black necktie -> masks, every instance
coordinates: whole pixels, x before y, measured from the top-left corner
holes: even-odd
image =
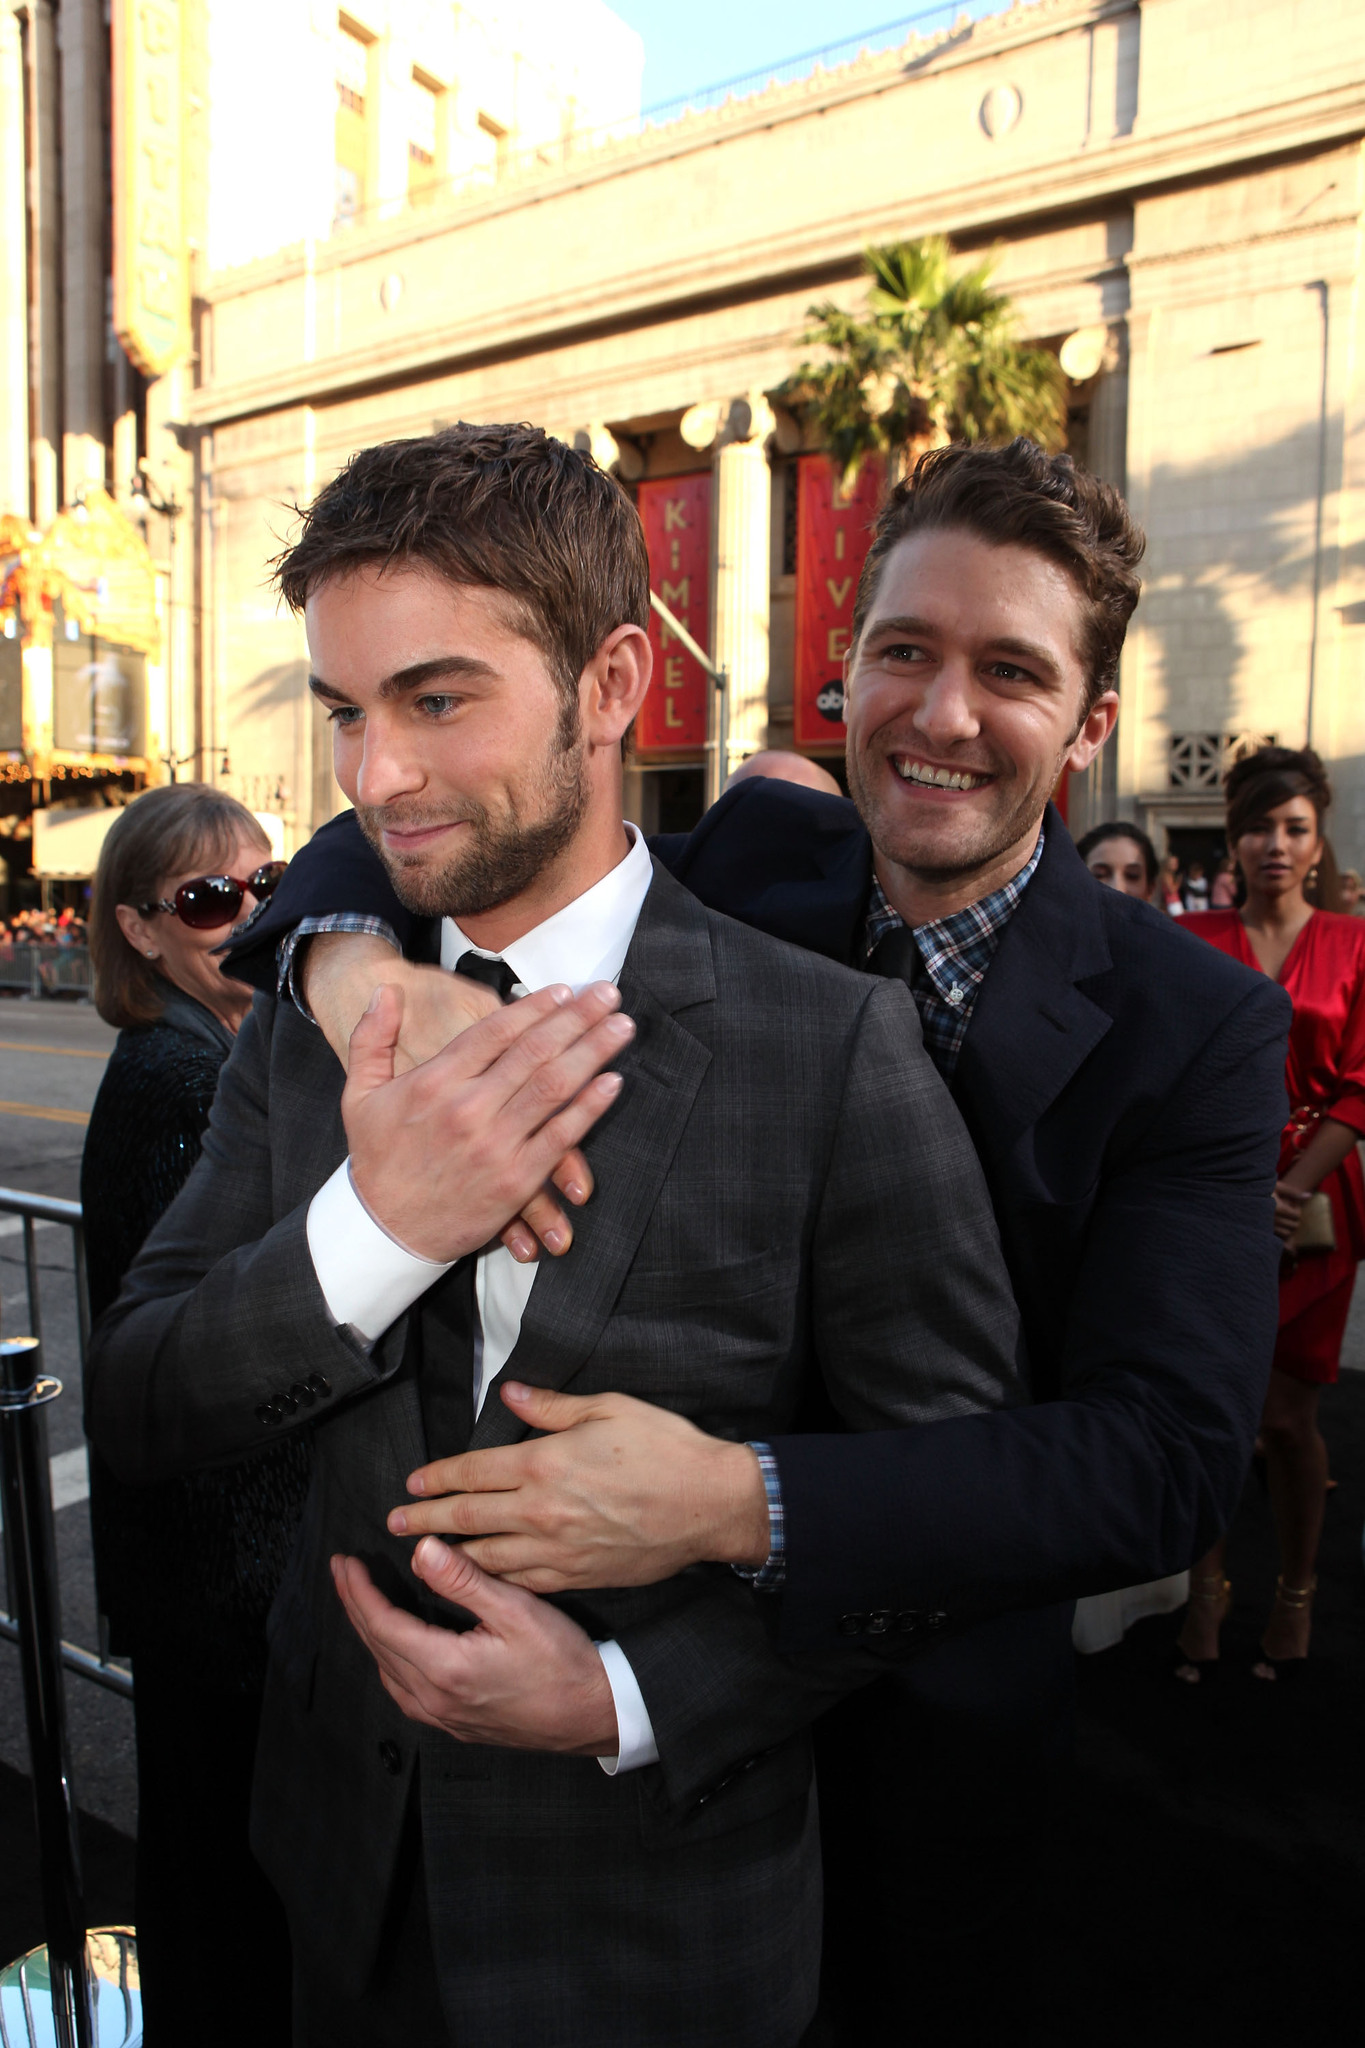
[[[466,1256],[426,1292],[415,1313],[420,1339],[416,1363],[419,1398],[429,1459],[449,1457],[467,1450],[475,1421],[473,1403],[476,1255]]]
[[[924,975],[923,960],[912,930],[904,924],[897,924],[881,938],[870,955],[868,965],[870,971],[884,977],[901,979],[914,992]]]
[[[488,957],[471,950],[465,952],[455,963],[454,973],[478,981],[495,990],[503,1004],[511,1000],[513,989],[520,985],[518,977],[506,961],[499,957]]]

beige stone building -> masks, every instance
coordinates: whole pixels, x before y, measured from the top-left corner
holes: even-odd
[[[194,596],[180,672],[190,677],[198,759],[298,842],[336,806],[325,736],[306,695],[303,634],[273,603],[266,570],[293,513],[357,446],[462,420],[530,419],[590,446],[640,494],[661,592],[728,676],[723,703],[667,631],[630,802],[646,823],[688,821],[727,765],[766,743],[837,753],[839,615],[839,507],[819,509],[810,449],[773,398],[798,359],[812,300],[858,301],[864,244],[941,230],[964,252],[992,248],[1029,334],[1065,351],[1076,453],[1125,488],[1149,535],[1145,596],[1128,642],[1119,737],[1068,798],[1073,826],[1119,811],[1188,855],[1220,824],[1219,781],[1228,748],[1247,733],[1316,743],[1336,768],[1341,855],[1365,857],[1365,442],[1361,233],[1365,12],[1350,0],[1040,0],[683,117],[640,126],[638,46],[602,8],[567,48],[530,86],[505,54],[534,12],[366,1],[339,15],[316,0],[205,0],[207,167],[191,358],[147,392],[146,451],[189,509],[177,539]]]

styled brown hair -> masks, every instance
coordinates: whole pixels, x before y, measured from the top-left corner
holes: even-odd
[[[1313,748],[1294,749],[1269,744],[1243,756],[1232,765],[1225,779],[1227,837],[1230,848],[1273,810],[1296,797],[1304,797],[1312,804],[1323,843],[1314,885],[1305,889],[1305,897],[1318,908],[1333,911],[1340,909],[1339,876],[1334,852],[1326,835],[1324,820],[1332,802],[1332,789],[1322,759]]]
[[[587,455],[526,424],[471,425],[462,422],[431,436],[392,442],[360,450],[320,492],[303,516],[298,538],[274,563],[279,590],[296,613],[321,584],[365,564],[426,565],[454,583],[500,591],[510,599],[516,627],[541,650],[562,689],[575,700],[581,673],[607,635],[624,622],[649,627],[649,566],[641,521],[626,492]]]
[[[94,878],[88,933],[96,1007],[106,1023],[121,1029],[152,1023],[161,1015],[167,982],[122,933],[115,912],[118,904],[136,907],[158,897],[165,880],[203,863],[207,872],[227,859],[243,833],[269,851],[269,841],[258,820],[237,800],[203,783],[178,783],[148,789],[117,815],[104,840]]]
[[[896,486],[877,519],[855,600],[851,637],[856,648],[874,600],[884,560],[900,541],[917,532],[961,529],[997,546],[1016,545],[1032,549],[1061,566],[1083,598],[1081,659],[1087,676],[1083,714],[1114,684],[1127,626],[1142,589],[1137,572],[1146,540],[1115,488],[1078,468],[1068,455],[1051,455],[1021,436],[1002,448],[958,444],[925,452],[910,476]]]

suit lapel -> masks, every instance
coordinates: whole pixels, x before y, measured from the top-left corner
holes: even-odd
[[[1077,854],[1058,813],[1049,807],[1044,855],[1003,935],[997,954],[985,977],[958,1064],[953,1091],[969,1120],[978,1149],[1000,1157],[1050,1106],[1111,1026],[1111,1016],[1076,984],[1109,971],[1111,960],[1095,884]]]
[[[497,1385],[508,1377],[555,1389],[568,1383],[591,1355],[632,1264],[710,1063],[710,1050],[674,1014],[714,1002],[715,983],[706,913],[656,862],[654,882],[645,901],[620,981],[624,1009],[636,1020],[637,1037],[617,1065],[625,1081],[621,1096],[584,1145],[595,1178],[595,1193],[575,1221],[575,1244],[561,1260],[543,1258],[522,1321],[519,1339],[502,1373],[488,1390],[470,1444],[481,1447],[517,1441],[526,1429],[498,1398]]]

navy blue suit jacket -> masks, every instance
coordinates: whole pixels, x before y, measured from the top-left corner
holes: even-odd
[[[1279,1246],[1271,1226],[1290,1003],[1280,988],[1193,939],[1155,911],[1094,882],[1052,809],[1043,858],[985,976],[952,1087],[987,1173],[1029,1345],[1037,1406],[888,1433],[798,1435],[775,1440],[787,1520],[788,1569],[780,1636],[790,1648],[814,1646],[907,1610],[946,1607],[960,1620],[1056,1603],[1183,1569],[1228,1522],[1242,1483],[1263,1398],[1276,1329]],[[861,965],[872,847],[852,804],[769,779],[748,779],[726,794],[690,835],[655,839],[653,850],[706,905],[847,964]],[[271,975],[275,940],[302,916],[346,909],[386,917],[407,949],[426,952],[426,930],[399,907],[349,813],[317,834],[236,953],[237,971],[261,982]]]

